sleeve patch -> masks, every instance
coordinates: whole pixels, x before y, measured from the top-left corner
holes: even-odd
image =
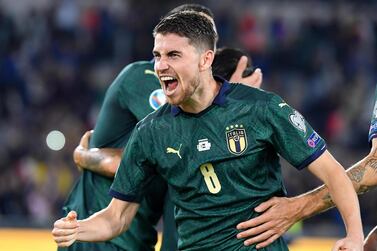
[[[292,125],[305,134],[306,134],[306,129],[305,120],[303,116],[297,111],[295,109],[294,113],[289,115],[289,119]]]
[[[316,147],[321,140],[321,138],[314,130],[313,132],[309,137],[307,140],[307,143],[309,147],[314,148]]]

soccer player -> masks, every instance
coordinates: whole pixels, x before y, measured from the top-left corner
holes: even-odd
[[[299,169],[306,166],[329,187],[332,195],[345,221],[347,236],[337,242],[334,250],[347,249],[361,251],[363,236],[357,197],[342,167],[329,153],[323,140],[300,115],[276,95],[241,85],[231,85],[226,81],[212,77],[211,65],[214,58],[216,35],[211,22],[200,14],[193,12],[178,12],[162,19],[154,30],[154,45],[155,69],[168,103],[138,123],[129,140],[110,191],[113,198],[108,207],[84,220],[76,221],[76,212],[70,212],[67,216],[55,222],[53,234],[58,246],[68,246],[77,241],[99,241],[109,239],[125,231],[136,213],[146,185],[159,173],[168,183],[169,192],[175,205],[175,215],[179,239],[178,250],[256,250],[252,247],[244,247],[244,243],[236,238],[236,224],[243,219],[256,217],[251,208],[259,203],[284,192],[278,156],[278,152]],[[265,250],[288,250],[283,240],[279,238]]]
[[[85,134],[80,145],[74,152],[74,159],[77,165],[83,172],[68,198],[63,209],[66,215],[71,209],[76,211],[80,219],[86,218],[107,206],[112,198],[108,193],[121,156],[122,149],[126,144],[132,130],[137,122],[156,109],[165,102],[165,97],[153,68],[153,62],[145,61],[139,61],[126,66],[109,88],[107,92],[93,133],[88,145],[89,133]],[[155,227],[162,214],[164,215],[164,237],[161,250],[171,251],[176,249],[175,226],[173,215],[173,209],[168,198],[165,199],[167,188],[166,182],[157,177],[148,187],[145,198],[141,202],[140,208],[132,224],[127,232],[107,242],[89,243],[78,242],[69,247],[69,251],[80,250],[153,250],[157,240],[157,233]],[[242,73],[246,67],[247,61],[243,57],[231,78],[232,82],[240,82],[258,87],[261,83],[262,77],[260,70],[256,70],[255,74],[247,77],[242,77]],[[173,13],[178,11],[191,10],[206,14],[210,18],[214,17],[212,12],[204,6],[192,4],[182,5],[171,11]],[[165,200],[166,206],[162,207]],[[85,150],[90,147],[90,151]]]
[[[324,185],[305,194],[290,198],[280,197],[276,197],[269,200],[256,207],[255,210],[260,216],[245,222],[239,224],[237,228],[243,231],[238,234],[238,238],[245,239],[245,244],[249,245],[257,243],[260,248],[267,246],[289,229],[297,221],[310,217],[333,207],[334,203],[327,189]],[[359,194],[364,193],[376,187],[377,187],[377,96],[377,87],[376,85],[375,101],[369,134],[369,141],[372,146],[370,153],[364,158],[346,171],[353,184],[355,191]]]
[[[113,178],[116,170],[119,165],[121,157],[121,148],[90,148],[89,140],[92,136],[92,140],[101,136],[103,141],[108,137],[116,135],[117,132],[121,133],[121,127],[118,123],[123,120],[127,121],[127,117],[122,114],[110,116],[115,111],[122,111],[126,112],[128,106],[121,107],[118,101],[122,97],[129,97],[127,101],[145,112],[152,111],[148,97],[152,92],[148,89],[145,90],[145,94],[140,96],[132,96],[132,88],[139,88],[143,86],[149,88],[159,88],[160,84],[156,77],[149,78],[142,86],[139,81],[145,78],[145,70],[151,70],[153,66],[153,62],[138,62],[132,64],[125,70],[120,75],[110,88],[105,98],[104,106],[102,107],[96,127],[100,129],[98,134],[89,131],[84,134],[79,145],[75,150],[74,155],[75,162],[79,168],[86,169],[101,174],[106,177]],[[152,249],[156,241],[156,230],[154,228],[162,212],[164,217],[164,236],[161,250],[167,250],[171,251],[176,249],[177,241],[173,210],[170,200],[166,197],[164,211],[162,211],[162,205],[166,191],[166,183],[159,179],[153,183],[152,189],[145,197],[150,199],[139,210],[131,226],[129,231],[124,234],[127,241],[126,246],[139,250],[142,246],[144,251],[148,248]],[[222,75],[227,78],[234,79],[239,79],[245,82],[250,86],[259,87],[261,83],[261,76],[258,72],[254,75],[250,75],[252,70],[251,59],[248,59],[246,65],[240,62],[240,58],[247,55],[240,50],[228,48],[221,48],[216,51],[216,57],[212,66],[214,75]],[[118,94],[114,96],[114,89],[119,89]],[[159,104],[166,103],[163,96]],[[80,243],[80,247],[88,245]],[[242,71],[247,75],[242,76]],[[130,120],[131,125],[135,120]],[[134,114],[139,113],[130,111]],[[131,130],[128,126],[126,129]],[[119,95],[123,92],[123,96]],[[114,127],[111,125],[119,125]],[[131,235],[130,232],[135,233]]]

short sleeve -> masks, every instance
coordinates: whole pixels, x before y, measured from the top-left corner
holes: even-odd
[[[290,106],[277,95],[273,95],[266,107],[265,117],[268,130],[270,130],[270,142],[278,153],[290,163],[298,169],[301,169],[307,166],[321,155],[326,150],[326,146],[325,142],[316,131],[314,131],[301,114]]]
[[[113,197],[121,200],[133,202],[140,202],[143,196],[146,185],[152,180],[155,175],[154,167],[149,162],[147,154],[145,152],[139,130],[136,127],[133,132],[123,153],[121,162],[116,174],[112,185],[110,189],[109,194]]]

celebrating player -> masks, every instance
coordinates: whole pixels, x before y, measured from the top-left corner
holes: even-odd
[[[83,169],[83,173],[69,196],[64,208],[65,215],[72,210],[76,211],[79,218],[83,219],[104,208],[109,204],[111,198],[108,194],[114,175],[120,161],[122,149],[126,144],[132,130],[138,121],[165,103],[165,97],[153,69],[153,62],[141,61],[128,65],[118,76],[108,90],[96,124],[94,132],[89,139],[90,132],[83,136],[80,146],[75,149],[74,160],[78,167]],[[172,203],[167,196],[167,184],[158,176],[148,187],[144,198],[132,224],[127,232],[122,234],[118,237],[106,242],[88,243],[78,242],[69,247],[69,251],[80,250],[153,250],[157,240],[157,233],[155,227],[162,214],[164,218],[164,236],[161,250],[176,250],[177,242]],[[243,57],[231,78],[232,82],[240,82],[258,87],[261,83],[262,77],[258,68],[252,76],[242,77],[242,73],[246,68],[247,60]],[[213,17],[212,12],[204,6],[193,4],[186,4],[173,9],[171,13],[188,10],[195,11],[205,14],[209,18]]]
[[[68,246],[77,241],[99,241],[109,239],[125,231],[136,213],[147,186],[158,173],[167,182],[172,199],[176,207],[175,214],[178,231],[180,250],[240,250],[245,248],[242,240],[234,238],[236,232],[235,225],[243,219],[256,217],[252,210],[256,204],[283,193],[282,181],[278,153],[299,169],[306,166],[327,185],[345,221],[347,236],[336,243],[334,250],[361,250],[363,235],[357,197],[343,169],[326,149],[325,142],[306,122],[301,115],[276,95],[241,85],[231,85],[226,81],[212,77],[211,67],[216,38],[212,23],[206,17],[194,12],[179,12],[163,18],[154,30],[155,43],[153,51],[155,59],[155,69],[168,103],[141,121],[133,132],[125,149],[122,161],[109,192],[114,197],[108,207],[84,220],[77,221],[75,212],[70,212],[67,216],[55,222],[53,234],[58,246]],[[286,243],[279,237],[267,250],[287,250]]]

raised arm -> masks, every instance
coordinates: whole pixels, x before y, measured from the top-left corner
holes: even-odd
[[[82,137],[79,144],[74,151],[73,156],[74,161],[79,169],[86,169],[104,176],[108,177],[113,178],[121,160],[121,157],[123,149],[117,148],[88,148],[89,144],[89,139],[92,131],[87,131]]]
[[[254,210],[263,214],[253,219],[241,223],[236,227],[242,231],[236,236],[239,238],[245,238],[245,244],[250,245],[254,243],[259,243],[258,247],[265,247],[271,243],[283,234],[296,222],[327,210],[335,206],[331,198],[327,187],[323,185],[309,192],[292,198],[280,197],[275,197],[261,204]],[[369,191],[377,186],[377,138],[372,140],[372,148],[369,154],[360,161],[349,168],[346,172],[351,181],[355,191],[359,194]]]
[[[111,239],[117,236],[128,229],[131,222],[137,211],[140,204],[123,201],[113,198],[108,207],[94,214],[88,218],[83,220],[77,220],[76,212],[72,211],[65,217],[58,220],[54,223],[54,228],[52,231],[53,238],[59,247],[67,247],[71,245],[76,241],[86,241],[88,242],[103,241]]]

